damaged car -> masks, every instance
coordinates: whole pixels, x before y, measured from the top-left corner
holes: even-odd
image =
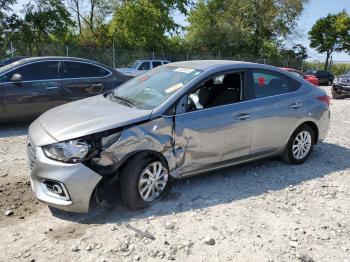
[[[128,208],[135,209],[147,207],[158,201],[168,189],[172,180],[199,174],[266,157],[280,156],[287,162],[293,164],[301,164],[310,156],[313,146],[326,137],[330,121],[329,98],[323,90],[298,77],[272,66],[234,61],[209,60],[180,62],[163,65],[131,80],[109,93],[88,98],[51,109],[30,125],[28,139],[28,156],[30,168],[30,181],[38,199],[56,208],[74,212],[88,212],[91,203],[96,202],[102,205],[110,203],[109,193],[119,192],[124,203]]]

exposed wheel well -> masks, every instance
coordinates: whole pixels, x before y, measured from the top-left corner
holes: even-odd
[[[307,125],[311,127],[313,129],[315,136],[315,143],[313,144],[317,144],[319,136],[319,133],[317,125],[313,122],[312,121],[309,121],[302,123],[298,128],[303,125]]]

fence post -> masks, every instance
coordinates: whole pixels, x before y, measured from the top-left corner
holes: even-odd
[[[66,47],[66,57],[69,57],[69,48],[67,44]]]
[[[13,57],[13,45],[11,40],[10,45],[11,53],[11,57]]]
[[[187,51],[186,56],[186,60],[188,61],[189,60],[189,56]]]
[[[115,41],[113,38],[112,49],[113,63],[113,68],[116,68],[115,59]]]
[[[152,58],[154,61],[155,57],[155,54],[153,50],[152,54]]]

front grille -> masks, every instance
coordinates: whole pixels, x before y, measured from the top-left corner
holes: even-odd
[[[35,146],[30,142],[32,141],[28,140],[27,149],[28,160],[30,169],[32,169],[34,165],[36,158],[36,151]]]

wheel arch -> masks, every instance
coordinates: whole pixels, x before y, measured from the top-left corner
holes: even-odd
[[[304,125],[308,125],[309,126],[313,129],[315,137],[314,145],[315,144],[319,143],[318,142],[319,134],[319,130],[317,125],[312,121],[305,121],[296,128],[293,133],[299,128]]]

